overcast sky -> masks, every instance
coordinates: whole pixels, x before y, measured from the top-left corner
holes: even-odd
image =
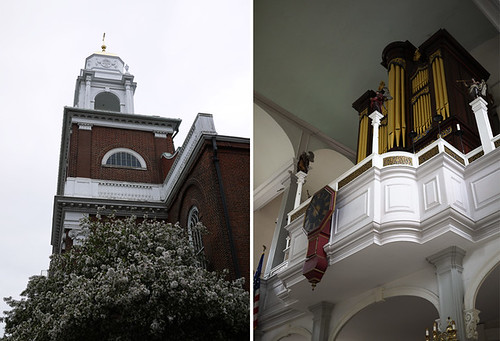
[[[47,269],[49,263],[53,200],[56,190],[63,107],[72,106],[76,79],[88,56],[100,50],[102,35],[106,33],[107,52],[118,54],[127,65],[137,84],[135,96],[135,113],[182,119],[179,133],[174,141],[176,147],[180,147],[198,112],[213,114],[216,129],[219,134],[246,137],[251,136],[252,80],[252,0],[237,0],[189,1],[183,0],[145,1],[66,1],[7,0],[0,2],[0,116],[0,179],[2,214],[0,218],[0,297],[17,296],[25,289],[29,277]],[[0,312],[9,308],[1,301]],[[0,325],[0,336],[4,326]]]

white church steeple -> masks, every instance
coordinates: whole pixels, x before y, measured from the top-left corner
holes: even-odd
[[[102,51],[97,52],[86,58],[85,67],[81,71],[76,83],[74,102],[74,106],[80,108],[111,111],[126,113],[134,113],[134,103],[133,98],[137,84],[133,82],[134,76],[128,72],[128,65],[125,65],[121,58],[116,55],[106,52],[106,47],[103,36]]]

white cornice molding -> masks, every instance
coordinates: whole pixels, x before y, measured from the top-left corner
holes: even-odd
[[[272,200],[282,193],[282,192],[285,187],[284,183],[289,179],[294,169],[294,159],[292,158],[287,162],[280,167],[276,172],[273,172],[273,176],[267,180],[255,189],[253,197],[254,205],[254,211],[259,210]]]
[[[172,166],[164,182],[164,190],[166,194],[166,203],[168,207],[173,197],[172,195],[175,193],[175,189],[193,160],[191,157],[200,146],[205,136],[217,136],[212,116],[211,114],[207,114],[200,113],[197,116],[182,146],[179,151],[179,153]]]
[[[159,133],[164,134],[173,134],[174,132],[173,127],[162,127],[126,122],[107,121],[105,120],[92,118],[72,117],[71,123],[75,123],[79,125],[96,126],[115,128],[122,129],[144,131],[152,132],[156,134],[155,135]]]

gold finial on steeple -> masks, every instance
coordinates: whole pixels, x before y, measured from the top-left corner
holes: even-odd
[[[106,52],[106,46],[104,42],[105,38],[105,33],[103,33],[102,44],[101,49],[102,47],[102,52]]]

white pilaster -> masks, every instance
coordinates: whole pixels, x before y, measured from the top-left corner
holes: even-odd
[[[308,308],[313,314],[313,322],[312,341],[327,341],[329,336],[329,327],[333,308],[334,304],[327,302],[323,301],[319,303]]]
[[[470,103],[475,116],[481,142],[483,149],[485,155],[495,149],[494,143],[492,142],[493,136],[487,113],[487,103],[482,97],[478,97]]]
[[[133,100],[131,88],[131,82],[127,80],[125,83],[126,93],[126,105],[125,112],[129,113],[133,113],[134,111],[133,104]]]
[[[372,119],[373,132],[372,147],[372,154],[374,154],[378,155],[379,153],[378,147],[379,145],[379,128],[381,119],[384,117],[380,112],[376,111],[373,112],[373,113],[368,116]]]
[[[456,246],[452,246],[437,253],[428,258],[428,261],[435,266],[436,270],[440,306],[439,307],[440,321],[447,321],[448,317],[456,322],[457,332],[459,340],[465,340],[464,312],[463,307],[463,301],[464,293],[462,272],[463,270],[462,263],[466,252]]]
[[[307,175],[307,173],[300,171],[297,174],[296,172],[297,182],[297,190],[295,199],[294,208],[295,209],[300,205],[301,201],[302,188],[304,183],[305,183],[305,179]]]
[[[86,77],[86,84],[84,100],[84,108],[91,108],[90,105],[90,101],[91,101],[90,97],[91,87],[91,77],[92,76],[88,75]]]

